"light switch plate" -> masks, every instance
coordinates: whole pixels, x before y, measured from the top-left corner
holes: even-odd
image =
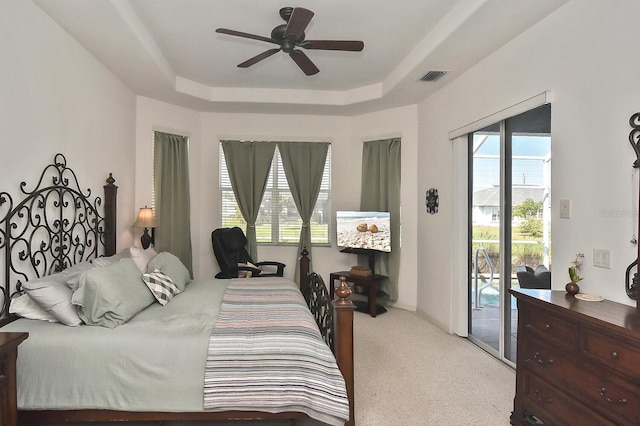
[[[593,249],[593,265],[596,267],[605,268],[610,269],[610,251],[605,249]]]
[[[571,200],[567,199],[563,199],[561,200],[560,201],[560,218],[567,219],[571,218]]]

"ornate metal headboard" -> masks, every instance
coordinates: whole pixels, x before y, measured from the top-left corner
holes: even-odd
[[[84,191],[80,188],[75,172],[67,166],[66,158],[61,154],[56,154],[53,163],[46,166],[33,189],[29,189],[25,180],[20,185],[20,193],[15,199],[7,192],[0,192],[0,261],[4,268],[3,281],[0,285],[0,318],[7,316],[11,294],[20,290],[23,282],[57,272],[82,261],[115,253],[115,215],[117,186],[110,174],[105,187],[105,204],[100,197],[91,198],[91,189]]]

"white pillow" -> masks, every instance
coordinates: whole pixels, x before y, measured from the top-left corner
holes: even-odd
[[[130,247],[130,252],[131,258],[142,273],[146,273],[148,263],[158,254],[154,249],[150,247],[147,249],[141,249],[134,246]]]
[[[78,315],[76,307],[70,302],[74,292],[68,287],[67,283],[68,275],[59,273],[24,282],[23,287],[28,295],[42,308],[62,323],[69,326],[76,326],[81,324],[81,320]]]
[[[10,304],[9,312],[24,318],[38,320],[43,320],[51,322],[58,322],[55,317],[46,311],[35,302],[26,292],[12,298]]]

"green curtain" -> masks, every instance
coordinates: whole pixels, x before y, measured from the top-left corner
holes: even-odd
[[[278,146],[288,184],[297,208],[302,220],[302,226],[299,243],[298,252],[299,254],[305,246],[311,254],[311,238],[310,221],[320,190],[329,144],[316,142],[298,142],[286,143],[280,142]],[[296,262],[295,276],[299,281],[299,262]]]
[[[154,179],[155,213],[158,224],[155,234],[155,243],[156,251],[167,251],[178,257],[188,269],[192,277],[192,253],[190,219],[189,169],[188,162],[188,137],[158,132],[154,132]]]
[[[383,281],[381,288],[389,296],[389,300],[394,301],[398,299],[398,282],[400,259],[400,199],[401,177],[401,141],[399,137],[391,139],[366,142],[363,145],[361,195],[360,209],[364,211],[389,211],[391,218],[391,254],[376,254],[376,273],[388,276],[388,280]]]
[[[248,241],[246,249],[253,260],[257,262],[257,250],[255,225],[266,186],[275,150],[276,143],[272,142],[236,141],[221,141],[222,146],[233,191],[240,210],[247,225],[245,233]]]

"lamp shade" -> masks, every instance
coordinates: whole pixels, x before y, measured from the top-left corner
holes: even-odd
[[[140,228],[153,228],[157,226],[155,217],[152,208],[146,207],[140,208],[139,213],[135,222],[134,221],[133,227]]]

